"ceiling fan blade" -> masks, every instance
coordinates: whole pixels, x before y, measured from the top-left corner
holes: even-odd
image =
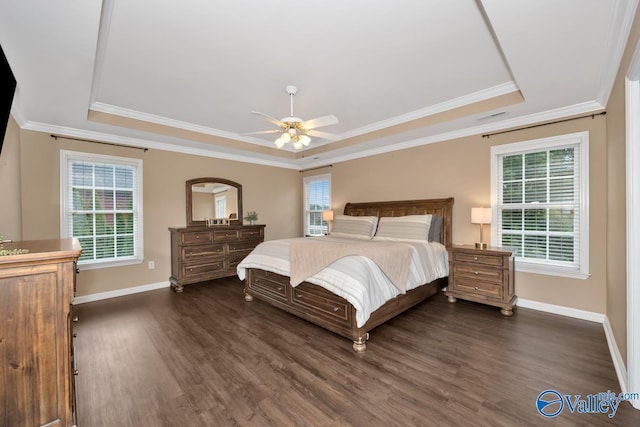
[[[279,133],[283,131],[280,129],[273,129],[275,130],[270,130],[260,131],[245,133],[239,134],[242,135],[253,135],[266,134]]]
[[[333,115],[328,115],[302,122],[300,125],[306,129],[312,129],[325,126],[336,124],[338,123],[338,119]]]
[[[251,111],[252,115],[253,114],[259,115],[265,118],[272,123],[280,127],[286,126],[284,123],[264,113],[263,113],[256,111]]]
[[[340,136],[335,134],[331,134],[331,133],[314,130],[308,130],[307,135],[320,138],[331,140],[335,140],[340,139]]]

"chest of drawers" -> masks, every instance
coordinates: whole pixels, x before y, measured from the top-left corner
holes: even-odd
[[[264,240],[264,225],[228,225],[226,226],[169,228],[171,235],[172,273],[170,279],[172,289],[177,292],[182,292],[185,285],[223,277],[236,275],[236,268],[240,261],[260,243]]]
[[[517,299],[514,286],[514,260],[513,253],[506,248],[499,248],[491,247],[487,249],[478,249],[473,246],[461,245],[455,245],[450,248],[449,259],[450,268],[447,295],[450,302],[455,302],[457,298],[463,299],[500,307],[502,315],[511,316]]]
[[[0,256],[0,426],[24,427],[41,426],[74,426],[76,421],[75,377],[77,373],[73,341],[73,322],[72,303],[75,291],[76,263],[81,253],[81,246],[76,238],[23,241],[4,244],[4,249],[24,249],[29,251],[23,254]]]

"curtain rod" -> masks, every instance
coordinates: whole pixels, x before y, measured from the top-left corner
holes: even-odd
[[[307,169],[298,171],[301,173],[305,173],[304,172],[316,170],[318,169],[329,168],[333,166],[334,165],[331,164],[323,166]]]
[[[130,145],[120,144],[107,142],[90,140],[76,138],[63,136],[52,134],[50,134],[50,137],[56,140],[60,139],[64,139],[77,141],[93,143],[106,145],[136,149],[146,152],[148,151],[148,148],[132,146]]]
[[[554,124],[590,117],[593,119],[597,116],[607,115],[605,110],[603,112],[586,115],[578,117],[571,118],[545,123],[534,125],[508,130],[486,134],[481,135],[484,138],[488,138],[491,136],[517,131],[549,125]]]

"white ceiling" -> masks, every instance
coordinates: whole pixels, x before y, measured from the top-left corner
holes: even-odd
[[[601,110],[606,104],[639,0],[408,0],[384,1],[350,0],[298,1],[130,0],[3,0],[0,4],[0,41],[18,82],[12,113],[22,128],[75,137],[302,169],[372,154]],[[339,120],[339,124],[318,129],[339,135],[336,142],[315,138],[303,153],[274,149],[274,135],[242,135],[275,127],[252,111],[259,111],[280,119],[290,114],[286,85],[296,85],[295,115],[305,120],[333,113]]]

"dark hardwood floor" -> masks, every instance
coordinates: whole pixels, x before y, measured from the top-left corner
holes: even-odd
[[[80,373],[77,379],[79,426],[309,426],[507,426],[640,425],[640,413],[627,402],[621,403],[615,416],[571,413],[566,407],[557,418],[546,419],[536,411],[536,399],[543,390],[554,389],[562,394],[586,395],[609,391],[620,392],[602,325],[521,308],[510,318],[502,316],[497,308],[461,301],[451,305],[441,293],[372,331],[366,354],[353,353],[350,341],[272,307],[260,301],[244,302],[241,281],[230,278],[186,287],[181,295],[165,289],[76,306],[75,311],[81,320],[75,325],[77,357]]]

